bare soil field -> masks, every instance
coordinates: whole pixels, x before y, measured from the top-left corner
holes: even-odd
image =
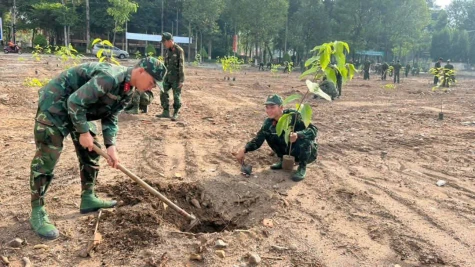
[[[262,103],[267,95],[275,93],[285,96],[306,90],[304,82],[298,80],[298,73],[273,75],[269,72],[258,72],[256,68],[245,68],[235,75],[236,81],[223,79],[226,75],[220,69],[187,67],[187,78],[183,93],[184,105],[179,122],[155,118],[161,111],[157,90],[148,114],[121,115],[118,147],[121,163],[172,200],[201,219],[202,223],[188,233],[181,232],[188,222],[118,170],[110,168],[102,159],[97,189],[98,195],[119,200],[118,208],[103,212],[98,227],[104,238],[90,258],[82,258],[78,254],[93,236],[96,214],[80,215],[80,185],[78,163],[72,142],[68,137],[46,200],[48,213],[62,234],[56,241],[44,241],[33,233],[28,222],[30,210],[29,167],[34,154],[33,127],[39,88],[24,86],[27,77],[52,78],[63,69],[53,57],[36,62],[27,55],[0,55],[0,244],[0,255],[8,258],[11,266],[25,266],[21,258],[28,257],[34,266],[251,266],[249,253],[257,253],[261,259],[260,266],[475,266],[475,182],[474,178],[475,140],[475,80],[462,78],[454,89],[444,93],[431,91],[431,76],[405,77],[395,89],[384,89],[385,84],[374,75],[368,82],[358,76],[343,87],[343,97],[331,103],[316,99],[309,100],[314,112],[313,122],[319,129],[319,162],[309,165],[306,179],[299,183],[290,181],[290,172],[269,170],[269,165],[277,161],[265,143],[260,150],[247,154],[246,162],[254,167],[250,178],[240,175],[240,166],[230,154],[253,137],[266,117]],[[25,241],[19,248],[11,248],[7,243],[17,237]],[[219,239],[228,244],[223,249],[214,246]],[[444,119],[438,120],[442,102]],[[447,181],[443,187],[435,184],[440,180]],[[201,207],[191,204],[192,200],[197,200]],[[224,254],[218,255],[215,250],[223,250]],[[34,247],[45,243],[45,248]]]

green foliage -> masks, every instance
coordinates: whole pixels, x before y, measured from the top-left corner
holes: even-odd
[[[47,84],[50,80],[51,79],[46,79],[30,78],[26,78],[24,81],[24,85],[28,87],[42,87]]]
[[[310,75],[315,80],[321,79],[325,76],[331,81],[336,84],[336,71],[339,71],[342,76],[344,82],[348,80],[351,80],[356,70],[353,64],[347,64],[345,54],[350,52],[349,46],[346,42],[337,41],[329,43],[325,43],[319,46],[314,47],[311,51],[314,52],[314,56],[309,59],[305,62],[305,67],[310,68],[300,76],[300,80]],[[332,57],[336,58],[336,65],[329,65]]]
[[[344,79],[350,79],[354,73],[354,66],[351,64],[346,64],[345,50],[348,54],[350,50],[348,43],[337,41],[330,43],[325,43],[319,46],[313,47],[314,56],[308,60],[304,65],[311,68],[300,76],[300,79],[310,75],[314,80],[326,76],[328,79],[336,84],[336,71],[339,71]],[[300,117],[307,128],[312,119],[312,111],[311,106],[303,102],[309,94],[317,95],[326,100],[331,101],[331,97],[320,89],[319,84],[307,79],[306,81],[307,91],[303,97],[294,94],[286,98],[283,103],[288,104],[299,99],[300,101],[296,106],[296,110],[288,114],[284,114],[278,121],[276,128],[278,136],[281,136],[285,132],[285,140],[288,145],[289,143],[290,135],[295,127],[296,119],[291,127],[292,119],[291,121],[292,116]],[[332,56],[336,59],[337,63],[336,65],[330,65],[330,61]]]
[[[437,85],[432,88],[433,92],[441,89],[445,90],[447,90],[442,88],[447,88],[456,83],[456,80],[454,79],[455,75],[455,70],[442,67],[440,68],[430,68],[429,73],[435,76],[437,76],[439,81]]]
[[[321,90],[318,83],[314,83],[306,79],[307,91],[304,96],[298,94],[294,94],[287,97],[283,102],[283,106],[299,100],[299,102],[296,106],[296,110],[284,115],[280,118],[276,126],[276,133],[280,136],[285,132],[285,140],[288,145],[291,133],[295,127],[297,120],[294,120],[292,126],[292,117],[300,117],[304,123],[307,128],[311,122],[312,118],[312,110],[310,104],[303,103],[308,95],[311,94],[317,95],[331,102],[331,97]]]
[[[208,54],[205,48],[202,48],[200,51],[201,58],[208,58]]]
[[[37,46],[37,45],[44,48],[45,47],[47,46],[47,40],[45,36],[41,34],[37,34],[34,39],[33,42],[33,46]]]
[[[43,52],[43,48],[39,45],[36,45],[34,48],[34,50],[32,54],[32,56],[36,61],[40,61],[41,59],[41,53]]]
[[[142,55],[139,50],[137,50],[134,55],[135,55],[135,58],[138,59],[142,59]]]
[[[81,61],[82,57],[82,55],[78,54],[77,50],[70,44],[67,46],[63,46],[55,47],[55,51],[54,54],[60,57],[61,60],[63,65],[65,65],[65,68],[69,68],[69,67],[78,65]]]
[[[103,40],[99,38],[96,38],[92,43],[92,45],[99,44],[103,46],[109,48],[103,48],[99,49],[96,55],[97,58],[99,58],[99,62],[102,62],[107,61],[113,63],[117,65],[121,65],[120,64],[114,57],[112,52],[112,48],[113,46],[111,42],[107,40]]]
[[[155,47],[151,44],[148,44],[145,51],[145,54],[149,56],[153,56],[157,54],[156,51]]]
[[[121,32],[124,31],[123,25],[130,20],[131,14],[136,13],[138,8],[138,4],[136,2],[128,0],[107,0],[111,5],[107,10],[107,14],[113,17],[115,25],[113,31],[114,32],[113,43],[115,42],[115,37],[117,32]]]
[[[244,62],[244,61],[239,59],[238,57],[232,56],[226,56],[222,58],[217,57],[218,61],[218,62],[222,64],[222,68],[224,72],[229,72],[230,74],[236,71],[240,70],[241,66]]]
[[[271,64],[271,72],[274,77],[278,77],[278,74],[277,76],[279,69],[279,67],[282,65],[278,64]]]
[[[201,61],[201,56],[200,54],[196,54],[195,57],[195,59],[192,64],[196,67],[199,66],[199,65]]]
[[[283,57],[283,60],[289,62],[291,62],[291,55],[290,57],[289,53],[285,53]]]

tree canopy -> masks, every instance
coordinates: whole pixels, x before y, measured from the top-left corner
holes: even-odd
[[[358,51],[369,50],[381,51],[385,53],[383,60],[424,58],[431,59],[452,56],[454,61],[473,62],[475,58],[475,0],[455,0],[445,9],[440,8],[431,0],[232,0],[107,0],[23,0],[16,3],[16,30],[40,32],[47,36],[49,42],[60,43],[66,33],[63,28],[68,27],[73,40],[86,40],[86,1],[90,4],[90,31],[92,40],[97,37],[122,42],[126,23],[130,32],[160,34],[162,29],[180,36],[191,36],[202,38],[199,47],[213,53],[213,58],[232,54],[232,35],[239,35],[240,54],[266,61],[277,56],[283,58],[285,53],[291,55],[294,61],[305,60],[309,55],[309,51],[317,44],[339,40],[347,42],[352,48],[349,56],[354,57]],[[0,13],[4,22],[4,35],[11,36],[12,13],[13,0],[2,0],[0,4]]]

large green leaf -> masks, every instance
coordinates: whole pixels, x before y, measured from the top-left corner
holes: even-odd
[[[319,67],[320,66],[315,65],[317,66],[315,66],[310,69],[309,69],[299,76],[299,79],[302,79],[309,75],[313,75],[318,71]]]
[[[314,83],[311,81],[307,79],[306,82],[307,87],[308,89],[311,93],[315,93],[315,91],[318,87],[319,89],[319,87],[318,83]]]
[[[344,42],[342,42],[344,46],[345,47],[348,54],[350,53],[350,49],[348,43]]]
[[[305,63],[305,67],[309,67],[307,66],[313,65],[314,62],[319,60],[320,57],[317,55],[318,56],[314,56],[308,59]]]
[[[291,131],[292,130],[288,129],[285,131],[284,138],[287,145],[288,145],[290,140],[288,139],[290,139],[290,135]]]
[[[353,79],[355,72],[356,74],[356,69],[354,65],[352,64],[348,64],[349,72],[349,78],[350,80]]]
[[[312,110],[310,105],[308,104],[304,104],[300,112],[303,121],[305,125],[305,127],[308,127],[311,122],[312,118]]]
[[[322,69],[326,69],[329,64],[331,60],[331,53],[332,55],[331,47],[330,45],[326,45],[322,52],[320,56],[320,64]]]
[[[299,94],[293,94],[291,95],[284,100],[282,105],[285,105],[293,101],[301,99],[301,95]]]
[[[97,38],[93,40],[95,41],[92,42],[92,46],[93,46],[98,43],[102,41],[101,38]]]
[[[97,58],[101,58],[103,54],[104,50],[105,49],[99,49],[96,55]]]
[[[314,95],[315,94],[331,102],[332,101],[330,96],[324,92],[319,88],[315,91]]]
[[[113,47],[113,45],[110,41],[106,40],[102,41],[102,43],[103,45]]]
[[[346,82],[348,75],[348,68],[347,70],[346,66],[342,66],[344,67],[340,69],[341,68],[338,68],[340,72],[344,82],[345,80]]]
[[[279,137],[280,135],[281,137],[282,132],[289,127],[289,122],[290,114],[286,114],[282,115],[278,122],[276,126],[276,131]]]
[[[331,81],[335,84],[337,83],[336,80],[336,73],[334,68],[329,68],[325,69],[325,72],[327,79]]]
[[[313,52],[321,49],[322,46],[320,44],[319,46],[316,46],[310,51]]]

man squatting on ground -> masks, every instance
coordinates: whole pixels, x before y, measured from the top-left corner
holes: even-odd
[[[256,150],[266,141],[269,146],[280,159],[278,163],[273,164],[270,168],[275,170],[282,169],[282,160],[284,155],[288,155],[290,146],[285,143],[284,134],[279,137],[276,132],[276,126],[279,119],[283,115],[297,110],[283,109],[283,99],[278,95],[275,94],[268,97],[265,103],[266,112],[268,117],[264,122],[256,137],[249,142],[235,154],[236,158],[239,163],[244,164],[245,153]],[[318,130],[315,126],[311,124],[306,128],[304,123],[298,115],[298,120],[295,127],[295,131],[290,134],[290,141],[292,144],[292,149],[289,154],[294,156],[299,165],[296,173],[292,176],[292,180],[297,182],[303,180],[306,174],[306,168],[307,164],[315,161],[317,157],[318,147],[316,141]],[[292,119],[291,124],[293,125],[296,114]]]

